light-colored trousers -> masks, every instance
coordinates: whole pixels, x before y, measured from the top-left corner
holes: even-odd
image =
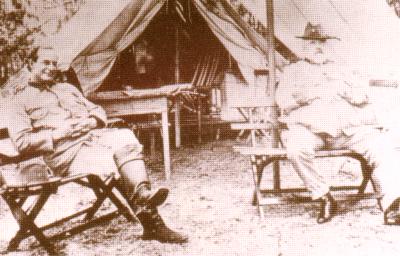
[[[282,138],[288,153],[288,159],[292,164],[295,170],[304,183],[306,187],[312,194],[312,199],[318,199],[329,191],[329,186],[322,176],[320,175],[314,162],[316,150],[325,149],[349,149],[363,156],[373,168],[373,179],[383,196],[381,203],[384,210],[397,198],[400,197],[400,152],[395,149],[395,143],[389,134],[372,127],[359,127],[347,132],[343,132],[338,137],[333,137],[323,133],[314,133],[304,126],[300,125],[291,125],[288,130],[282,132]]]
[[[68,172],[71,175],[83,173],[92,173],[101,176],[107,176],[112,173],[119,177],[119,168],[126,162],[137,159],[143,159],[142,152],[143,147],[131,130],[127,129],[109,128],[102,129],[98,129],[91,131],[91,135],[90,141],[86,141],[81,145],[79,150],[70,164]],[[147,172],[144,168],[143,170],[134,170],[138,172]]]

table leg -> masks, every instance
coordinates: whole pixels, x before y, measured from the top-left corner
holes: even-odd
[[[165,171],[165,175],[167,180],[171,179],[170,178],[171,171],[170,152],[169,138],[168,123],[168,113],[167,111],[163,111],[161,115],[162,115],[162,129],[163,149],[164,161]]]
[[[179,96],[176,98],[175,105],[175,144],[176,148],[179,148],[181,145],[181,133],[180,120],[180,116],[181,102]]]
[[[198,143],[201,144],[202,142],[202,127],[201,118],[202,114],[201,111],[202,107],[201,102],[201,98],[199,97],[198,101],[197,112],[197,116],[198,132]]]
[[[155,160],[157,158],[156,155],[156,144],[155,131],[152,131],[151,129],[150,134],[150,159]]]

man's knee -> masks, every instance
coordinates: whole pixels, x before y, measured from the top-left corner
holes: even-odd
[[[129,129],[124,128],[122,129],[116,129],[115,133],[113,135],[114,138],[123,141],[127,141],[131,143],[138,144],[140,144],[133,132]]]
[[[315,156],[315,150],[310,148],[300,146],[288,145],[286,146],[287,158],[290,161],[296,161],[300,159],[313,159]]]
[[[375,169],[378,167],[386,166],[385,167],[392,170],[393,166],[397,166],[398,160],[400,156],[398,151],[397,153],[396,150],[388,149],[383,150],[379,149],[369,149],[364,156],[371,167]]]
[[[115,129],[112,134],[112,138],[114,145],[115,150],[113,156],[115,163],[119,169],[123,164],[132,160],[142,160],[143,156],[142,151],[143,151],[143,147],[134,134],[130,129]]]
[[[302,126],[297,126],[294,128],[286,131],[282,133],[281,137],[284,145],[286,149],[287,155],[288,160],[295,160],[307,158],[311,159],[315,157],[315,149],[320,143],[320,139],[313,134],[306,128]]]
[[[143,152],[143,147],[140,143],[136,143],[134,144],[128,144],[119,149],[115,151],[113,156],[116,164],[119,169],[123,164],[124,164],[130,161],[137,160],[143,160],[143,155],[142,150]]]
[[[393,165],[395,166],[398,161],[400,155],[398,151],[395,147],[392,140],[386,136],[378,136],[375,138],[371,138],[371,140],[367,142],[365,146],[364,145],[365,150],[363,155],[370,165],[375,168],[381,165]]]

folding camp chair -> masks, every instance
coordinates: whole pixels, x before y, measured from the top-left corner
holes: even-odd
[[[11,251],[16,250],[23,239],[34,236],[45,249],[50,253],[54,253],[53,241],[60,240],[80,232],[97,224],[103,223],[116,217],[121,214],[129,221],[134,222],[135,219],[129,210],[116,195],[113,191],[114,187],[118,189],[118,183],[112,174],[104,179],[92,174],[81,174],[62,178],[49,177],[45,180],[36,182],[22,182],[14,184],[5,182],[0,189],[0,194],[9,207],[15,219],[19,225],[19,230],[11,240],[7,249]],[[35,224],[35,220],[52,194],[56,194],[59,187],[71,183],[75,183],[92,190],[96,196],[96,200],[88,207],[61,219],[40,227]],[[74,225],[72,227],[47,237],[45,231],[82,216],[84,221]],[[25,155],[8,156],[0,154],[0,166],[19,162],[34,157]],[[96,214],[107,198],[116,206],[117,210],[102,215]],[[28,199],[32,197],[35,199],[32,204]]]
[[[251,146],[235,146],[233,150],[243,155],[250,156],[254,185],[254,189],[253,204],[257,206],[260,216],[264,218],[264,213],[263,206],[282,203],[297,202],[312,202],[311,197],[308,196],[294,195],[298,193],[307,192],[307,189],[303,187],[282,188],[281,184],[282,182],[281,173],[279,167],[279,162],[283,160],[287,160],[287,154],[286,149],[282,147],[278,148],[274,148],[270,145],[261,145],[257,143],[256,136],[258,130],[264,137],[272,127],[271,123],[261,118],[254,116],[256,109],[264,109],[269,106],[248,106],[241,107],[243,112],[246,113],[246,118],[247,122],[243,123],[231,124],[232,129],[240,129],[250,130],[250,135]],[[362,174],[362,182],[358,185],[353,185],[337,186],[331,187],[331,191],[354,191],[356,193],[335,195],[337,199],[347,200],[378,199],[378,205],[380,206],[380,199],[381,197],[379,184],[372,178],[372,169],[364,158],[360,155],[350,150],[321,150],[316,152],[316,158],[345,157],[349,157],[359,161]],[[260,185],[264,173],[271,164],[276,165],[272,169],[272,181],[271,188],[265,189],[261,189]],[[366,193],[367,185],[371,182],[374,191],[370,193]],[[295,196],[284,198],[282,194],[290,194]]]
[[[211,102],[211,109],[207,110],[209,104],[204,104],[206,99],[210,98],[213,87],[215,90],[215,82],[218,78],[221,59],[221,54],[218,52],[212,52],[200,57],[198,62],[191,82],[192,86],[192,90],[189,90],[181,92],[178,99],[179,101],[179,107],[185,109],[188,115],[181,121],[183,126],[190,126],[197,123],[197,129],[198,135],[197,139],[198,143],[202,143],[203,126],[206,124],[215,125],[219,122],[206,117],[217,113],[217,104]],[[205,115],[205,112],[209,112],[212,108],[213,110],[210,115]]]

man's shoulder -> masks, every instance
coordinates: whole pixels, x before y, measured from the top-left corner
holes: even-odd
[[[24,88],[14,94],[14,97],[19,98],[29,97],[30,98],[35,97],[33,96],[41,92],[40,91],[38,88],[31,86],[28,83]]]
[[[7,96],[14,95],[22,91],[28,86],[28,82],[30,77],[30,73],[28,69],[27,68],[23,68],[14,75],[10,77],[7,81],[2,87],[2,94],[3,96]]]
[[[305,80],[309,80],[312,78],[310,77],[320,76],[322,72],[321,68],[319,66],[313,65],[308,62],[304,61],[299,61],[286,66],[284,69],[281,76],[281,79],[283,79],[291,84],[298,82],[300,83]]]
[[[60,82],[56,83],[53,87],[54,89],[61,90],[69,92],[80,93],[80,91],[73,85],[67,82]]]
[[[41,101],[37,99],[43,98],[40,96],[41,92],[38,88],[28,85],[27,86],[23,88],[24,89],[20,91],[13,95],[8,96],[9,105],[13,107],[11,108],[16,110],[22,108],[29,108],[36,105],[37,103],[35,102],[39,102]]]

